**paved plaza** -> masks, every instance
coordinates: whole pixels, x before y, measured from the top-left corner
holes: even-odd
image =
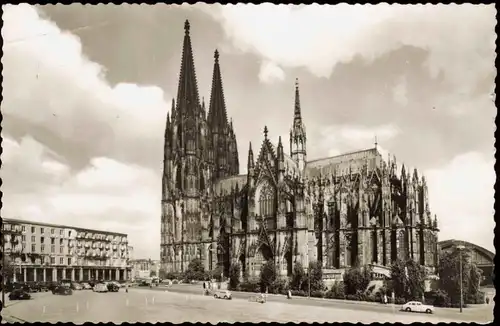
[[[242,298],[236,298],[230,301],[220,300],[198,294],[157,291],[146,289],[130,289],[128,294],[121,290],[117,293],[95,293],[91,291],[75,291],[72,296],[60,296],[49,293],[36,294],[32,300],[26,301],[8,302],[8,307],[1,313],[8,318],[14,317],[27,322],[71,322],[79,324],[86,322],[170,322],[174,323],[191,322],[208,322],[215,323],[223,321],[230,322],[289,322],[359,322],[363,323],[380,322],[395,322],[410,323],[418,321],[435,323],[454,321],[437,313],[433,315],[405,313],[389,309],[374,311],[358,309],[352,305],[330,307],[294,304],[284,302],[270,301],[265,304],[254,303]]]

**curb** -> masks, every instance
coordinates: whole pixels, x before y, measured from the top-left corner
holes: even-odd
[[[2,314],[2,323],[28,323],[27,321],[13,316],[7,315]]]

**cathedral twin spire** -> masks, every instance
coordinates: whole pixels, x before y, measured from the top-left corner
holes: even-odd
[[[184,27],[184,37],[178,88],[176,101],[172,100],[172,111],[167,117],[165,136],[165,160],[175,160],[179,177],[191,175],[196,179],[202,161],[196,163],[198,159],[212,165],[213,170],[211,174],[216,177],[238,174],[239,166],[236,137],[232,125],[228,121],[223,89],[221,71],[219,61],[219,53],[216,49],[214,56],[214,66],[208,116],[206,114],[204,101],[200,105],[200,100],[195,69],[194,58],[190,34],[190,23],[186,20]],[[174,158],[178,156],[187,158],[184,163]],[[169,170],[165,164],[165,174]]]

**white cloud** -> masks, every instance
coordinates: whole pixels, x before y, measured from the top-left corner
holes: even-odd
[[[285,78],[285,74],[284,72],[279,66],[272,62],[267,61],[263,61],[260,67],[259,76],[259,80],[264,83],[272,83],[276,81],[283,81]]]
[[[133,157],[136,147],[140,150],[144,143],[161,143],[166,115],[170,108],[169,95],[164,95],[161,89],[155,86],[144,87],[133,84],[121,84],[111,87],[104,78],[104,71],[102,67],[83,56],[80,40],[74,35],[62,31],[53,23],[40,18],[34,8],[25,4],[5,6],[4,23],[2,30],[4,56],[2,60],[4,67],[4,100],[2,104],[2,112],[21,120],[26,124],[39,126],[67,144],[79,146],[79,151],[96,155],[113,155],[121,157]],[[157,158],[161,163],[161,152]]]
[[[493,240],[495,223],[494,218],[494,185],[496,178],[493,155],[488,157],[472,152],[458,156],[447,165],[439,169],[430,170],[425,173],[429,188],[429,201],[431,211],[437,215],[441,230],[440,235],[440,240],[453,239],[458,239],[472,242],[488,249],[494,251]]]
[[[407,80],[403,75],[398,81],[398,82],[391,92],[393,92],[393,96],[394,102],[403,107],[406,107],[408,103],[407,92]]]
[[[300,6],[286,5],[274,5],[269,3],[260,5],[230,5],[202,9],[221,21],[227,36],[239,50],[257,53],[266,59],[284,67],[305,67],[318,76],[327,78],[337,63],[350,61],[356,54],[370,60],[404,45],[414,46],[428,50],[430,55],[427,62],[430,71],[435,75],[441,71],[445,71],[447,80],[462,91],[470,91],[472,86],[494,70],[496,9],[493,5],[417,5],[413,6],[388,4],[370,5],[353,5],[341,4],[333,6],[315,5]]]
[[[41,18],[35,8],[25,4],[4,6],[2,35],[3,39],[3,96],[2,111],[4,115],[2,166],[3,216],[109,230],[128,233],[137,256],[157,257],[159,253],[159,232],[161,185],[160,171],[162,156],[161,150],[166,115],[170,107],[169,98],[160,88],[153,86],[144,87],[133,84],[119,84],[113,87],[105,81],[104,68],[83,56],[81,42],[76,36],[62,31],[53,23]],[[146,154],[158,161],[157,170],[149,169],[130,163]],[[84,170],[75,170],[69,161],[70,157],[80,157],[82,165],[88,165]],[[152,143],[158,144],[158,151],[146,151]]]
[[[8,138],[4,138],[8,144],[16,145],[4,147],[3,165],[0,174],[5,184],[1,187],[4,192],[3,203],[3,216],[84,227],[127,233],[136,253],[149,256],[155,254],[160,238],[157,224],[160,214],[160,198],[161,180],[154,171],[137,166],[129,165],[106,158],[95,158],[88,168],[76,174],[69,174],[69,167],[60,162],[53,161],[45,155],[50,151],[41,144],[29,138],[24,138],[20,144]],[[36,187],[16,189],[15,183],[21,184],[38,183]],[[14,175],[15,168],[22,173]]]

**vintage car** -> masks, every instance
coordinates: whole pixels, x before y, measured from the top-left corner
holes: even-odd
[[[31,295],[26,291],[23,289],[15,289],[10,292],[9,297],[10,300],[29,300],[31,299]]]
[[[72,295],[73,293],[72,289],[69,286],[65,285],[59,285],[52,289],[52,293],[54,294],[61,295]]]
[[[93,288],[93,291],[99,293],[108,292],[108,288],[106,284],[102,283],[96,283]]]
[[[401,308],[402,311],[411,312],[418,312],[432,314],[434,311],[434,307],[429,305],[426,305],[421,302],[417,301],[410,301],[403,305]]]
[[[224,290],[215,290],[214,294],[214,298],[219,299],[223,299],[230,300],[232,299],[232,295],[230,291]]]
[[[83,283],[81,284],[83,289],[85,290],[89,290],[93,288],[92,287],[90,284],[86,283]]]

